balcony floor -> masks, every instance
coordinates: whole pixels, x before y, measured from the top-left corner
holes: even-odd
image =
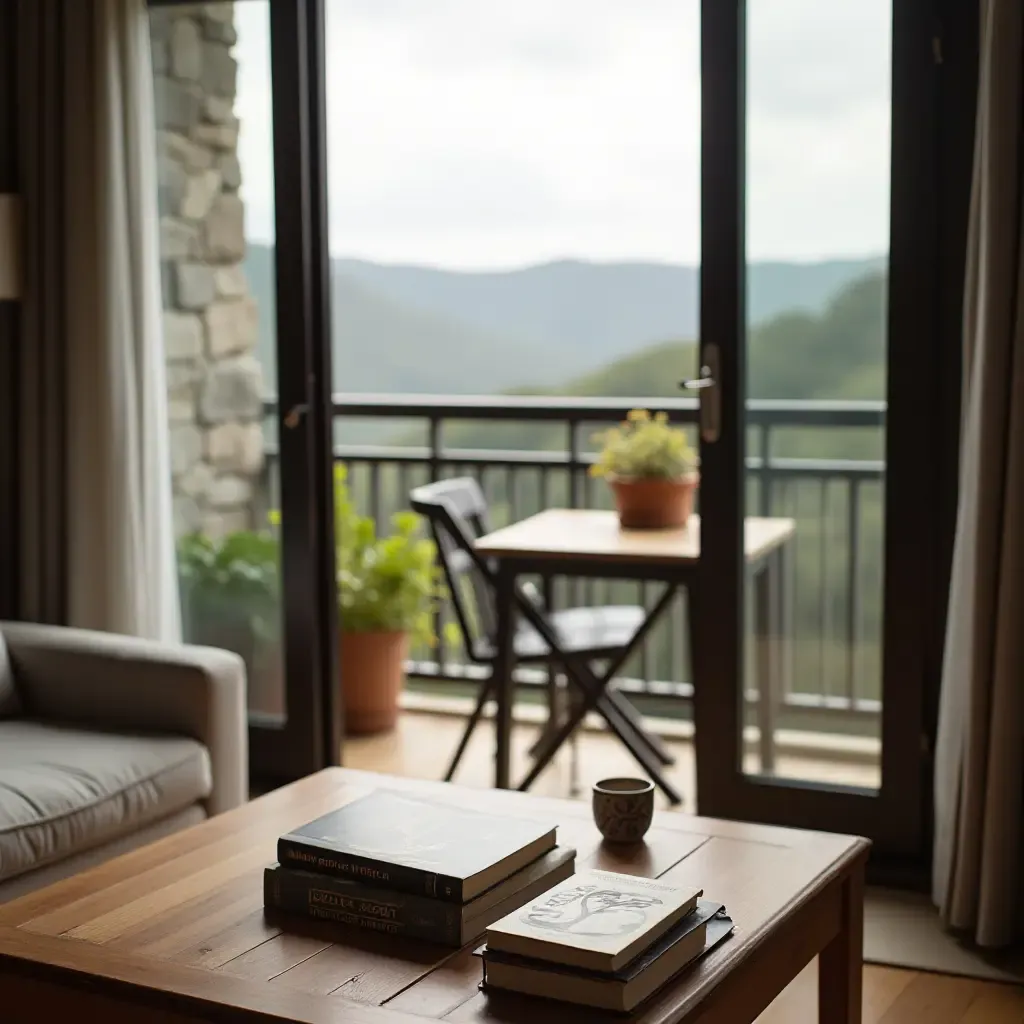
[[[404,776],[429,779],[441,779],[463,729],[465,717],[404,710],[395,731],[381,736],[348,738],[344,744],[344,762],[346,766]],[[617,739],[604,731],[584,730],[578,738],[579,792],[570,793],[572,752],[566,744],[530,790],[540,795],[589,798],[590,786],[601,779],[618,775],[636,775],[640,768]],[[777,773],[788,777],[859,786],[878,786],[879,774],[875,765],[842,759],[779,756]],[[493,781],[493,727],[487,720],[477,727],[454,781],[466,785],[488,787]],[[666,744],[677,762],[665,772],[684,797],[684,808],[692,811],[696,805],[693,748],[689,740],[667,739]],[[513,779],[522,778],[529,765],[528,750],[539,734],[539,725],[517,722],[513,729]],[[757,767],[756,757],[748,756],[748,771]]]

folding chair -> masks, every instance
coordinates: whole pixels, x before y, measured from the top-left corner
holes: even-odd
[[[593,704],[636,757],[640,746],[648,756],[637,758],[676,803],[679,796],[651,765],[651,756],[665,766],[673,761],[658,741],[643,729],[640,717],[626,698],[609,684],[610,674],[601,679],[591,668],[598,661],[617,669],[635,645],[648,617],[641,606],[578,607],[555,611],[545,609],[537,593],[519,585],[516,596],[521,620],[514,639],[515,666],[545,666],[564,669],[567,680],[579,683],[578,675],[597,684],[602,691]],[[475,552],[474,541],[490,531],[486,500],[477,482],[472,477],[439,481],[411,491],[411,508],[428,520],[469,659],[475,663],[494,667],[496,656],[493,566]],[[445,775],[446,782],[452,778],[488,702],[496,696],[493,674],[484,685]],[[543,748],[543,764],[535,764],[530,779],[553,757],[560,743],[545,742],[544,736],[535,749]]]

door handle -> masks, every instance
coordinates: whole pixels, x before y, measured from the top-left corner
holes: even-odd
[[[700,431],[702,442],[710,444],[719,440],[721,419],[720,370],[719,348],[716,343],[708,343],[703,348],[703,359],[698,378],[681,381],[680,386],[685,389],[698,391],[700,407],[699,415]]]
[[[680,387],[690,390],[699,390],[709,388],[716,384],[709,365],[706,364],[700,367],[700,377],[692,379],[688,379],[681,382]]]

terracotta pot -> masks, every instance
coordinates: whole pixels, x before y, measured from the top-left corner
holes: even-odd
[[[408,648],[408,633],[399,631],[363,632],[342,631],[340,635],[339,664],[344,711],[345,731],[349,734],[365,734],[386,731],[395,727],[398,715],[398,701],[404,680],[404,665]]]
[[[627,529],[651,529],[679,527],[686,525],[693,508],[695,494],[699,483],[699,474],[694,472],[678,479],[609,477],[609,481],[614,493],[621,526]]]

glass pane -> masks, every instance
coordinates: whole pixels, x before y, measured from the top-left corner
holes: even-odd
[[[150,15],[159,174],[160,239],[173,491],[185,640],[233,650],[246,660],[249,708],[252,715],[281,720],[285,709],[279,597],[279,549],[270,514],[280,500],[271,483],[273,437],[264,432],[264,396],[273,392],[275,373],[274,251],[268,0],[248,0],[244,3],[207,3],[152,8]]]
[[[880,726],[886,368],[886,288],[889,233],[891,0],[755,0],[748,7],[748,370],[746,515],[749,546],[759,530],[770,548],[749,562],[747,597],[746,692],[748,697],[745,768],[751,772],[873,787],[880,783]]]
[[[333,351],[336,388],[379,395],[378,414],[338,421],[336,438],[350,462],[349,478],[358,507],[386,529],[389,514],[407,505],[410,488],[437,476],[475,475],[481,482],[495,527],[554,506],[612,507],[608,484],[585,473],[595,434],[619,414],[587,416],[573,429],[568,417],[532,418],[512,404],[521,395],[636,398],[651,406],[682,397],[677,383],[696,369],[700,204],[700,3],[595,3],[591,0],[447,0],[438,4],[402,0],[327,0],[327,104],[333,299]],[[625,668],[630,696],[644,713],[670,720],[674,738],[690,736],[690,677],[681,604]],[[472,695],[481,667],[468,661],[462,637],[442,629],[438,646],[413,650],[415,700],[437,708],[445,697]],[[660,589],[622,582],[559,583],[552,589],[555,605],[654,602]],[[444,396],[433,422],[396,420],[387,393]],[[442,772],[463,724],[464,704],[419,770],[433,777]],[[618,741],[604,736],[595,771],[638,771]],[[461,781],[492,756],[488,729],[477,731]],[[692,756],[680,740],[678,765],[668,771],[692,801]],[[546,717],[544,685],[519,690],[537,721]],[[565,757],[540,786],[567,786],[571,764]],[[467,394],[488,396],[483,411],[449,408]],[[516,776],[524,772],[529,729],[516,742]],[[581,774],[594,761],[581,751]]]

